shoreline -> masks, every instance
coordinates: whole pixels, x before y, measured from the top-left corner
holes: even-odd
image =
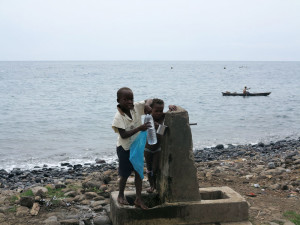
[[[62,163],[60,168],[37,168],[31,171],[27,170],[23,171],[16,169],[10,172],[0,170],[0,223],[4,225],[23,225],[25,221],[29,224],[43,224],[48,225],[79,224],[111,225],[110,216],[110,193],[118,190],[118,180],[117,163],[107,163],[103,160],[97,163],[88,165]],[[238,192],[249,203],[249,219],[253,225],[264,224],[281,225],[289,222],[284,212],[292,211],[300,215],[300,138],[292,140],[283,140],[268,144],[260,143],[253,145],[229,145],[227,149],[222,145],[194,151],[195,165],[197,169],[197,176],[199,187],[214,187],[227,186]],[[125,190],[135,191],[134,176],[129,176]],[[143,191],[150,187],[146,177],[143,181]]]
[[[97,172],[103,172],[109,170],[117,171],[118,167],[117,159],[107,164],[105,160],[97,159],[95,163],[74,164],[73,165],[67,162],[61,162],[59,166],[49,168],[47,164],[42,167],[36,167],[30,170],[23,170],[19,168],[15,168],[9,172],[3,169],[0,169],[0,188],[8,189],[12,190],[20,188],[26,188],[37,185],[43,185],[54,182],[56,180],[62,181],[68,179],[83,179],[86,174]],[[214,147],[193,150],[195,163],[207,162],[217,160],[217,161],[224,160],[231,160],[248,156],[255,156],[256,154],[260,154],[262,159],[268,162],[271,161],[275,157],[279,155],[283,157],[287,157],[290,155],[295,155],[300,149],[300,137],[297,139],[286,139],[266,144],[261,142],[256,144],[237,145],[227,144],[225,148],[223,144],[219,144]]]

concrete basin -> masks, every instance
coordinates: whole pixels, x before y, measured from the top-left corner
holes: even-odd
[[[170,203],[166,202],[161,205],[158,194],[149,194],[145,192],[143,194],[143,198],[147,206],[152,207],[148,210],[143,210],[134,206],[133,202],[135,198],[135,192],[125,192],[128,201],[132,205],[126,206],[118,204],[117,199],[118,192],[111,192],[111,213],[110,215],[113,225],[182,225],[210,224],[222,224],[224,223],[229,224],[232,222],[240,222],[236,224],[251,224],[248,222],[248,205],[245,199],[235,191],[228,187],[211,187],[209,188],[200,188],[201,201],[190,201]]]

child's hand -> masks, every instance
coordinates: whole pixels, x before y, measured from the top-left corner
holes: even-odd
[[[140,132],[141,131],[144,131],[151,127],[151,123],[150,122],[146,122],[148,123],[145,123],[139,127]]]
[[[146,104],[144,107],[144,113],[147,114],[151,114],[152,110],[153,109],[149,106],[151,105]]]
[[[169,105],[169,110],[172,111],[176,111],[177,109],[176,105]]]

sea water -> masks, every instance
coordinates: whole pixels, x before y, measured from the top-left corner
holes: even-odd
[[[162,98],[165,102],[165,111],[169,104],[179,105],[188,111],[191,123],[197,123],[192,129],[194,148],[201,148],[218,144],[243,144],[274,141],[286,138],[298,138],[300,134],[300,62],[212,62],[190,61],[73,61],[43,62],[0,62],[0,169],[10,170],[15,167],[25,169],[43,165],[56,166],[62,162],[79,163],[85,163],[94,162],[96,158],[112,161],[116,159],[116,142],[117,136],[112,129],[111,125],[116,109],[117,101],[116,92],[120,87],[127,86],[133,90],[135,102],[151,98]],[[244,86],[251,87],[250,92],[272,92],[268,97],[242,97],[222,96],[221,92],[227,91],[236,92],[242,92]]]

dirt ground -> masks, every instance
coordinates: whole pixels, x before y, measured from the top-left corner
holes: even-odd
[[[290,191],[274,190],[267,190],[263,191],[259,188],[252,187],[249,183],[245,183],[238,178],[233,178],[231,182],[225,182],[220,179],[213,179],[210,181],[203,181],[200,183],[201,187],[208,187],[227,186],[231,188],[240,194],[246,199],[250,206],[249,211],[249,218],[250,222],[255,225],[268,224],[273,221],[279,221],[282,219],[288,219],[282,214],[287,211],[292,211],[296,212],[300,215],[300,203],[299,194],[292,194],[295,197],[288,197],[292,195]],[[256,195],[254,198],[247,195],[251,193]]]

